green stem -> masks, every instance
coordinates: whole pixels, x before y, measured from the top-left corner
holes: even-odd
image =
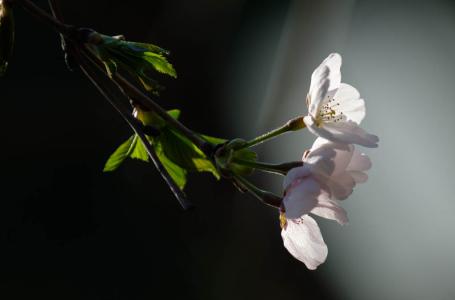
[[[237,150],[251,147],[273,138],[280,135],[290,131],[294,131],[299,130],[303,128],[305,128],[305,123],[303,122],[303,118],[304,117],[300,116],[290,120],[282,126],[266,133],[255,138],[249,141],[237,148],[235,149]]]
[[[233,177],[237,182],[239,184],[249,192],[263,203],[276,208],[280,208],[282,200],[282,198],[270,192],[263,190],[260,189],[250,182],[243,177],[235,174],[234,173]]]
[[[294,168],[303,166],[303,162],[301,161],[290,162],[278,164],[272,164],[263,162],[253,161],[238,159],[234,159],[233,162],[241,165],[268,172],[282,175],[286,175],[289,171],[290,170]]]

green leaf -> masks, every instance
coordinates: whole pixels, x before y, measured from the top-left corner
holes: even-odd
[[[142,49],[146,49],[150,51],[151,52],[164,55],[169,55],[169,51],[164,49],[160,47],[149,43],[131,42],[127,45],[131,48],[136,51],[145,51]]]
[[[187,178],[187,171],[176,164],[169,159],[162,150],[161,144],[157,143],[156,145],[155,143],[155,150],[158,157],[160,161],[171,177],[180,189],[183,190],[186,184]]]
[[[149,162],[149,157],[144,145],[137,135],[135,134],[117,148],[117,150],[111,155],[106,163],[103,171],[108,172],[116,170],[123,162],[127,158],[138,159],[145,162]],[[171,177],[182,191],[186,183],[186,177],[187,171],[173,162],[166,156],[161,147],[161,144],[153,143],[152,138],[148,137],[149,140],[153,145],[158,158]]]
[[[155,70],[161,73],[166,74],[172,77],[176,78],[177,76],[176,72],[172,65],[168,62],[166,58],[160,54],[158,54],[151,52],[144,52],[142,58],[146,60],[148,62],[153,66]]]
[[[173,110],[168,110],[167,113],[173,118],[177,120],[179,119],[181,112],[179,109],[171,109]]]
[[[137,119],[138,119],[145,125],[152,126],[158,129],[160,129],[166,126],[166,122],[159,116],[154,112],[152,111],[146,111],[139,109],[137,109]],[[173,118],[178,119],[180,115],[180,110],[177,109],[173,109],[166,112]]]
[[[187,138],[179,133],[169,128],[164,128],[156,139],[156,142],[159,143],[166,156],[176,164],[188,171],[205,172],[210,172],[218,179],[221,177],[218,171],[211,161],[207,158],[203,152]]]
[[[166,125],[165,121],[154,113],[138,110],[138,117],[144,124],[159,127],[160,131],[160,135],[153,138],[147,137],[153,146],[158,158],[172,178],[181,190],[185,186],[188,172],[210,172],[219,180],[220,175],[216,167],[196,145],[184,136]],[[109,159],[104,170],[109,171],[114,170],[128,157],[148,162],[149,157],[145,147],[138,137],[135,135],[119,147]],[[248,150],[239,150],[240,154],[234,154],[244,159],[250,159],[255,158],[255,153]],[[215,144],[223,143],[227,140],[201,135],[206,141]],[[167,111],[169,115],[176,119],[180,117],[180,110],[175,109]],[[236,170],[241,173],[245,173],[244,167],[235,165]]]
[[[130,154],[136,143],[136,135],[132,136],[126,141],[119,146],[111,156],[110,156],[105,164],[103,171],[108,172],[116,170],[122,163]]]
[[[136,134],[135,137],[135,141],[131,152],[128,156],[134,159],[138,159],[147,162],[149,161],[149,157],[146,148],[142,142]]]
[[[0,76],[4,75],[8,66],[9,60],[12,54],[14,45],[15,27],[14,18],[11,5],[4,1],[0,1]]]
[[[208,142],[213,144],[216,145],[225,143],[227,140],[225,139],[213,137],[205,135],[201,135],[203,134],[199,135],[205,140]]]
[[[102,41],[100,44],[91,44],[86,45],[93,50],[106,66],[107,71],[110,75],[120,67],[129,73],[141,83],[147,91],[157,94],[162,88],[151,76],[152,72],[156,72],[176,78],[177,74],[171,63],[167,60],[166,56],[169,52],[157,46],[151,44],[132,42],[105,35],[98,34]]]

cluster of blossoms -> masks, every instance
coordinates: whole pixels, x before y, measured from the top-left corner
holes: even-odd
[[[313,73],[306,101],[309,114],[289,121],[281,127],[248,141],[241,139],[224,139],[201,134],[190,129],[178,120],[181,111],[163,109],[155,100],[162,89],[153,75],[167,75],[175,78],[178,74],[167,58],[169,52],[152,44],[127,41],[123,36],[107,36],[87,28],[79,28],[62,22],[56,1],[49,1],[53,12],[52,16],[29,0],[15,0],[14,2],[42,21],[50,25],[60,33],[67,63],[75,64],[132,129],[133,135],[119,146],[106,162],[104,172],[114,171],[128,158],[152,162],[184,209],[192,206],[184,193],[188,172],[209,172],[217,179],[229,179],[241,192],[248,192],[266,204],[279,208],[284,245],[288,251],[310,269],[316,269],[327,257],[327,248],[317,224],[310,214],[333,220],[343,225],[348,222],[347,214],[339,203],[348,197],[357,183],[364,183],[368,178],[365,172],[371,167],[370,159],[355,148],[354,144],[372,148],[377,147],[378,137],[367,133],[359,126],[365,115],[365,104],[358,91],[350,85],[341,83],[341,56],[336,53],[329,55]],[[249,148],[284,133],[305,128],[318,137],[311,148],[303,154],[302,162],[292,162],[275,165],[257,161],[257,154]],[[14,22],[11,1],[0,0],[0,76],[4,74],[13,48],[14,38]],[[260,189],[245,178],[256,169],[284,175],[284,198]],[[124,106],[126,101],[130,104],[129,108]]]
[[[294,257],[301,261],[310,269],[315,269],[326,260],[328,251],[318,226],[310,214],[337,221],[341,225],[348,223],[346,211],[340,206],[340,201],[346,199],[352,192],[356,184],[365,182],[368,178],[365,172],[372,166],[369,157],[356,149],[353,144],[360,145],[371,148],[377,147],[378,137],[367,133],[359,125],[365,116],[365,104],[359,93],[354,87],[341,82],[341,55],[334,53],[328,56],[315,70],[312,75],[310,88],[306,101],[308,109],[308,115],[304,117],[304,122],[307,128],[314,134],[318,136],[311,149],[303,154],[303,166],[292,169],[287,173],[283,183],[284,193],[284,198],[280,209],[281,233],[285,247]]]

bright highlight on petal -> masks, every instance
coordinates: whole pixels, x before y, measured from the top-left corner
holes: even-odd
[[[281,232],[285,248],[297,259],[303,262],[309,270],[315,270],[319,265],[325,261],[328,253],[328,250],[316,221],[309,216],[304,216],[295,220],[288,220]]]
[[[332,53],[323,61],[319,67],[315,69],[311,77],[311,81],[310,88],[308,96],[309,102],[308,104],[310,113],[315,115],[318,113],[318,109],[325,100],[325,99],[332,98],[334,94],[339,87],[341,80],[341,74],[340,70],[342,61],[341,56],[337,53]]]

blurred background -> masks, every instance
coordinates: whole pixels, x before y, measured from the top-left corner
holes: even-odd
[[[367,103],[367,116],[362,126],[380,137],[380,148],[366,150],[373,162],[369,182],[360,186],[344,204],[351,220],[347,226],[317,219],[329,249],[328,260],[315,271],[309,271],[285,250],[282,243],[277,212],[238,192],[227,182],[213,180],[209,175],[196,174],[188,181],[187,194],[198,207],[190,212],[183,212],[153,167],[136,161],[128,161],[115,173],[101,173],[104,163],[113,150],[131,134],[129,128],[81,74],[66,70],[57,34],[20,10],[16,10],[16,48],[7,74],[0,82],[3,114],[0,119],[2,192],[0,206],[0,299],[7,299],[219,299],[455,299],[455,207],[453,193],[455,102],[453,97],[455,58],[455,7],[452,1],[372,1],[237,0],[97,1],[61,1],[66,22],[95,29],[106,34],[124,34],[128,39],[155,43],[172,51],[171,59],[179,75],[177,80],[160,80],[167,88],[161,98],[163,107],[183,109],[182,120],[191,128],[214,136],[251,138],[307,111],[304,102],[313,69],[332,51],[343,55],[342,80],[357,87]],[[315,138],[303,130],[257,147],[262,160],[279,162],[299,159]],[[254,178],[259,185],[280,193],[281,178],[256,174]],[[35,1],[45,8],[47,1]]]

